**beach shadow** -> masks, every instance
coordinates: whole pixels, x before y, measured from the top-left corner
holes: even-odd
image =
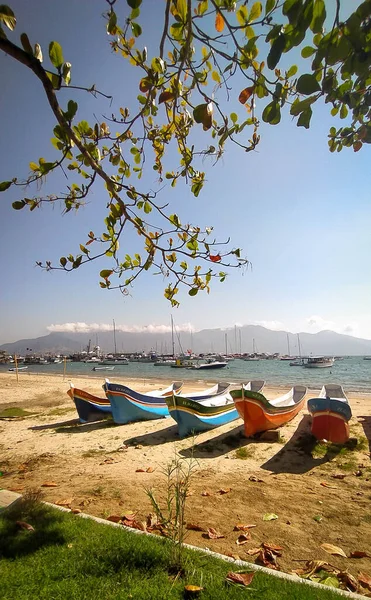
[[[244,426],[243,424],[230,431],[226,432],[216,437],[207,440],[199,444],[196,443],[192,448],[184,449],[179,452],[181,455],[188,458],[192,456],[198,458],[212,458],[224,455],[231,451],[248,445],[259,440],[253,439],[254,438],[249,439],[244,436]],[[194,441],[198,441],[196,437]]]
[[[336,446],[332,444],[327,453],[323,457],[313,458],[312,453],[319,441],[311,434],[311,425],[312,417],[304,414],[292,438],[286,443],[280,451],[261,466],[262,469],[270,471],[276,474],[282,473],[295,474],[303,474],[319,466],[332,460],[342,449],[342,445]]]
[[[73,419],[68,421],[37,426],[33,426],[28,429],[36,431],[39,430],[45,430],[49,429],[54,430],[55,433],[81,433],[89,431],[93,431],[99,429],[104,429],[110,427],[117,426],[112,420],[113,419],[101,420],[94,422],[84,423],[80,423],[78,419]]]
[[[159,431],[151,432],[123,440],[123,443],[129,445],[157,446],[158,445],[169,442],[179,441],[178,426],[174,425]]]
[[[366,437],[368,441],[370,454],[371,452],[371,416],[360,416],[358,419],[360,423],[361,423]]]

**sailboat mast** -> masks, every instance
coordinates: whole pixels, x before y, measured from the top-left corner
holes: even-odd
[[[288,356],[291,356],[290,349],[289,335],[287,332],[287,340],[288,352]]]
[[[237,354],[237,328],[235,324],[234,329],[235,345],[235,351]]]
[[[225,354],[227,357],[228,353],[228,349],[227,338],[227,333],[225,333]]]
[[[172,351],[173,359],[175,356],[175,350],[174,333],[174,329],[173,318],[171,314],[171,324],[172,342]]]
[[[115,321],[113,318],[113,328],[114,344],[114,352],[116,356],[117,353],[116,338]]]
[[[241,334],[241,329],[239,329],[239,353],[241,357],[242,354],[242,349]]]
[[[298,342],[299,354],[300,359],[301,357],[301,351],[300,338],[299,334],[297,334]]]

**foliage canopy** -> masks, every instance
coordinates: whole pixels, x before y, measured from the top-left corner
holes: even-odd
[[[228,266],[244,267],[249,262],[241,256],[241,250],[214,239],[212,228],[183,223],[160,199],[183,179],[197,198],[206,182],[205,156],[215,165],[231,142],[246,152],[253,151],[260,142],[259,128],[261,121],[273,125],[279,124],[284,109],[291,114],[299,127],[309,128],[314,106],[323,98],[333,116],[344,120],[344,125],[331,127],[328,138],[329,150],[339,152],[346,146],[356,152],[371,141],[371,0],[362,1],[354,12],[344,17],[340,0],[327,3],[323,0],[268,0],[264,3],[245,0],[167,0],[163,5],[163,29],[159,33],[156,53],[148,54],[142,30],[150,0],[106,0],[105,25],[113,51],[140,73],[138,90],[134,90],[137,108],[134,112],[123,106],[117,106],[109,119],[89,122],[81,117],[76,99],[82,90],[94,95],[103,94],[94,87],[71,86],[71,63],[66,61],[60,43],[52,40],[47,51],[23,32],[18,45],[7,37],[16,29],[16,17],[9,6],[0,4],[0,49],[33,71],[42,86],[56,121],[51,142],[60,155],[57,160],[40,159],[30,162],[30,172],[25,179],[14,178],[0,183],[0,190],[42,181],[58,168],[68,172],[69,182],[63,195],[25,197],[12,203],[15,210],[27,207],[32,211],[43,203],[63,202],[65,212],[80,208],[98,180],[103,181],[107,192],[107,213],[102,234],[88,232],[78,254],[61,257],[57,267],[48,262],[38,264],[44,268],[70,270],[103,256],[110,258],[109,267],[100,271],[101,288],[119,287],[124,294],[144,270],[167,276],[165,297],[176,307],[178,290],[186,285],[191,296],[208,289],[213,277],[224,281]],[[141,253],[123,254],[118,243],[129,227],[137,232],[144,245]],[[157,194],[142,188],[140,181],[145,168],[156,171],[159,187]],[[71,97],[66,106],[59,104],[58,91],[70,87]],[[226,99],[238,97],[240,110],[228,114]],[[301,52],[301,73],[295,63],[284,69],[290,54],[297,58]],[[170,153],[173,159],[176,147],[179,157],[174,170],[166,170]],[[235,89],[242,76],[245,82],[243,89]],[[43,54],[47,54],[49,62],[44,68]]]

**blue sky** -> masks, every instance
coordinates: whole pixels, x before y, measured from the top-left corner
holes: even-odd
[[[368,146],[356,155],[352,150],[330,155],[327,146],[327,132],[333,121],[324,105],[315,108],[310,131],[299,129],[287,114],[279,126],[261,126],[262,140],[256,152],[247,154],[235,147],[228,147],[224,157],[214,168],[208,168],[208,183],[197,200],[186,187],[164,188],[162,195],[183,218],[204,226],[213,225],[218,237],[230,236],[252,263],[253,268],[244,273],[232,272],[224,284],[215,283],[210,295],[202,294],[190,299],[185,291],[181,296],[181,307],[172,312],[177,325],[189,324],[195,329],[257,323],[273,328],[313,332],[327,328],[371,339],[371,318],[370,301],[371,211],[369,178],[370,150]],[[58,260],[60,256],[70,253],[76,254],[88,231],[101,231],[105,210],[105,200],[102,188],[98,187],[83,210],[62,217],[60,207],[45,207],[32,213],[12,210],[11,203],[22,196],[22,190],[12,188],[0,196],[0,253],[2,280],[0,291],[0,343],[46,334],[51,329],[72,329],[74,323],[98,324],[117,323],[128,328],[169,324],[170,306],[163,296],[164,280],[147,274],[136,284],[129,297],[99,289],[99,269],[109,267],[105,262],[90,264],[70,274],[59,272],[46,273],[35,267],[35,260]],[[107,8],[103,0],[92,0],[88,3],[73,0],[24,2],[16,0],[10,3],[18,18],[17,36],[9,35],[15,42],[22,31],[27,31],[31,41],[41,43],[46,56],[49,42],[54,39],[62,43],[65,59],[72,63],[73,84],[90,86],[94,82],[101,91],[112,94],[118,105],[125,105],[137,79],[119,58],[112,56],[101,13]],[[54,155],[50,141],[54,122],[40,87],[31,72],[0,53],[1,86],[0,91],[1,154],[0,181],[27,174],[29,161]],[[111,112],[105,99],[95,100],[82,92],[62,91],[60,98],[62,103],[73,97],[79,104],[79,118]],[[159,4],[143,0],[149,8],[144,23],[145,43],[151,48],[161,26]],[[66,183],[61,174],[45,185],[42,192],[62,191]],[[238,110],[239,85],[236,81],[236,92],[231,98],[227,110]],[[129,249],[134,239],[130,234],[120,245]],[[142,184],[156,185],[151,171]],[[344,2],[345,8],[359,4],[350,1]]]

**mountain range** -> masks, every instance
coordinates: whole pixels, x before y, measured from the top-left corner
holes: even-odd
[[[207,329],[192,333],[175,331],[175,353],[190,350],[197,353],[204,352],[222,352],[235,353],[258,352],[288,354],[299,355],[298,339],[300,339],[301,355],[371,355],[371,341],[326,330],[314,334],[306,333],[294,334],[289,332],[272,330],[256,325],[247,325],[239,328],[221,329]],[[106,353],[114,351],[113,332],[85,333],[69,333],[55,332],[41,337],[21,340],[1,345],[0,349],[12,354],[24,355],[31,352],[35,354],[72,354],[99,345],[102,351]],[[161,353],[172,354],[172,344],[171,333],[127,332],[116,331],[116,347],[118,352],[148,352],[152,350]]]

